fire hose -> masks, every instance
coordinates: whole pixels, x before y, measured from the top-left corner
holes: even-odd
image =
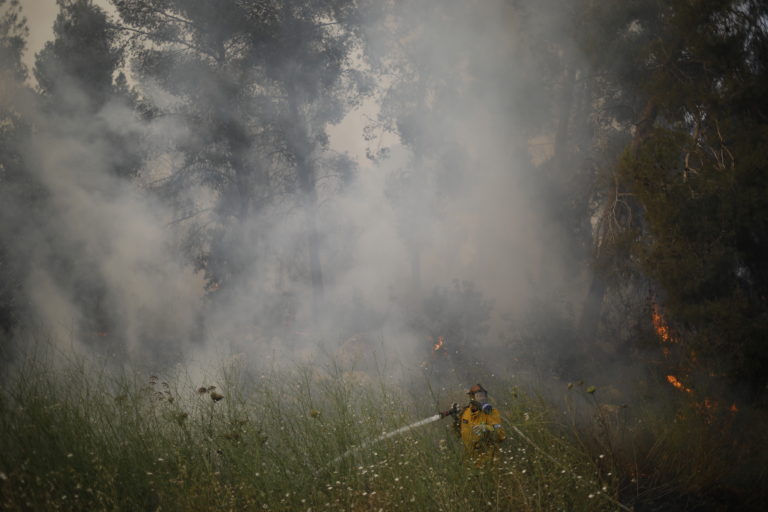
[[[350,455],[377,443],[405,432],[436,421],[444,417],[441,412],[439,413],[393,431],[385,433],[374,439],[353,447],[349,449],[331,461],[332,465],[344,459]]]
[[[454,403],[450,409],[441,412],[390,432],[386,432],[372,440],[364,442],[347,450],[329,463],[329,466],[334,464],[359,451],[367,448],[382,441],[393,437],[414,429],[434,422],[445,417],[450,416],[456,417],[459,411],[458,404]]]

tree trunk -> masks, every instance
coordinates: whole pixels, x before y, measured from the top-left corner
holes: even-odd
[[[578,331],[583,344],[586,345],[595,338],[602,310],[602,306],[605,294],[607,288],[606,283],[599,271],[600,264],[598,262],[593,269],[589,289],[585,299],[584,304],[579,322]]]
[[[314,320],[318,321],[319,308],[324,296],[324,286],[321,266],[319,254],[319,239],[316,220],[317,203],[316,194],[314,191],[314,180],[312,180],[313,184],[313,193],[307,195],[306,202],[307,228],[309,269],[313,295],[313,312]]]
[[[556,172],[562,170],[567,160],[568,144],[568,128],[571,114],[575,76],[575,70],[573,65],[568,63],[564,73],[563,88],[561,94],[559,109],[560,116],[557,129],[555,134],[554,149],[554,154],[555,168]]]
[[[603,245],[611,241],[610,233],[596,233],[595,263],[589,288],[584,304],[578,327],[582,342],[586,344],[595,337],[602,311],[602,307],[607,287],[607,282],[601,274],[601,270],[611,263],[605,259]],[[655,97],[648,99],[637,123],[635,132],[629,148],[631,154],[636,155],[641,144],[649,135],[657,115],[657,107]],[[607,201],[604,211],[603,216],[607,215],[612,208],[610,204],[617,199],[617,190]]]
[[[294,91],[290,100],[291,122],[293,123],[291,149],[296,161],[296,171],[306,219],[305,229],[307,238],[308,264],[313,297],[313,321],[318,322],[319,310],[324,294],[324,286],[319,251],[320,244],[316,220],[317,206],[316,172],[311,155],[313,148],[308,132],[307,122],[300,114]]]

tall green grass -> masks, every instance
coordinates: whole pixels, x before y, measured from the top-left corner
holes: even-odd
[[[364,448],[339,459],[347,450],[395,429],[435,413],[435,404],[418,400],[401,385],[345,371],[334,365],[253,371],[243,362],[228,365],[210,378],[194,377],[183,371],[156,376],[134,372],[107,371],[94,364],[76,360],[61,365],[40,357],[25,359],[4,376],[0,402],[0,507],[4,510],[158,510],[170,511],[225,510],[457,510],[583,511],[618,510],[619,476],[601,469],[598,459],[564,430],[558,417],[540,401],[523,395],[509,385],[494,396],[504,414],[508,438],[494,463],[478,466],[467,460],[446,419]]]

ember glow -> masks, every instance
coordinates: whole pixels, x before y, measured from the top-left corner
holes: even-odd
[[[672,375],[667,375],[666,377],[667,381],[671,384],[676,388],[684,391],[688,393],[693,393],[692,389],[685,387],[680,380],[676,377]]]
[[[652,313],[651,317],[654,328],[661,341],[665,343],[676,343],[677,339],[672,336],[670,328],[660,311],[658,304],[654,303],[652,306]]]
[[[444,346],[445,340],[443,336],[438,336],[437,342],[432,345],[433,349],[430,356],[430,360],[435,361],[441,354],[446,355],[442,353],[438,354],[438,352]],[[431,364],[427,361],[422,361],[419,366],[423,368],[428,368]],[[432,339],[430,336],[430,342]]]
[[[679,342],[676,338],[672,336],[671,331],[660,310],[659,304],[653,303],[651,317],[654,329],[662,344],[670,344]],[[667,375],[666,378],[668,382],[678,389],[691,394],[693,393],[692,389],[686,387],[675,375]],[[670,356],[670,349],[667,345],[661,347],[664,357],[668,359]]]

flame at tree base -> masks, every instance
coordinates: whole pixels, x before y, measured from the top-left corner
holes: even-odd
[[[681,347],[680,339],[675,335],[661,312],[661,308],[658,304],[652,303],[651,320],[655,332],[660,341],[662,354],[666,360],[670,359],[672,353],[669,345],[676,344]],[[702,401],[694,401],[696,408],[708,415],[713,414],[719,408],[720,402],[707,398]],[[692,396],[696,395],[693,389],[688,387],[675,375],[666,375],[666,381],[677,389],[686,393]],[[696,353],[691,349],[687,351],[688,359],[692,364],[697,361]],[[738,408],[734,402],[727,409],[729,412],[734,413],[738,412]],[[690,375],[691,367],[685,374]]]
[[[676,377],[672,375],[667,375],[666,377],[667,381],[671,384],[676,388],[684,391],[688,393],[693,393],[693,390],[684,386],[680,380]]]

